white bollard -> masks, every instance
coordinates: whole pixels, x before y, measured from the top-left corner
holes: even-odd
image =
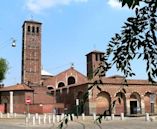
[[[72,114],[72,118],[74,121],[75,116],[76,115]]]
[[[41,122],[41,118],[42,117],[38,116],[38,123],[40,126]]]
[[[0,113],[0,118],[3,118],[3,113]]]
[[[35,116],[33,116],[32,119],[32,125],[33,125],[37,124],[35,122]]]
[[[145,121],[150,121],[149,113],[146,113],[145,116]]]
[[[7,118],[10,118],[10,113],[7,113]]]
[[[28,125],[29,123],[28,117],[25,117],[25,125]]]
[[[57,122],[61,121],[60,120],[60,116],[58,115],[55,117],[57,118]]]
[[[124,120],[124,113],[121,113],[121,120]]]
[[[85,115],[86,114],[82,113],[82,120],[85,120]]]
[[[71,121],[71,117],[69,113],[68,116],[68,120]]]
[[[31,118],[31,114],[29,112],[27,115],[29,119]]]
[[[111,120],[114,120],[115,117],[114,114],[111,114]]]
[[[52,120],[52,122],[55,123],[56,121],[56,117],[53,113]]]
[[[39,115],[38,113],[35,113],[35,118],[38,119]]]
[[[61,120],[63,120],[65,115],[63,112],[61,115]]]
[[[96,113],[93,113],[93,119],[96,120]]]
[[[51,116],[49,114],[48,119],[48,123],[51,124]]]
[[[15,113],[14,112],[13,117],[16,118],[17,114]]]
[[[44,115],[43,119],[43,123],[46,124],[46,115]]]

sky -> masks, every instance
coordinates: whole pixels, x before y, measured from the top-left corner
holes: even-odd
[[[6,78],[3,82],[6,86],[13,85],[21,82],[21,66],[22,44],[22,25],[25,20],[33,20],[38,21],[42,23],[42,68],[50,73],[54,75],[71,67],[72,62],[74,65],[75,69],[86,75],[86,54],[94,50],[105,51],[107,45],[114,34],[120,32],[121,27],[128,17],[134,15],[133,10],[130,10],[126,7],[121,9],[121,5],[115,0],[2,0],[0,7],[0,57],[4,58],[8,61],[9,65],[9,69],[7,73]],[[136,73],[135,79],[146,79],[147,77],[145,73],[145,62],[141,61],[133,61],[132,65]],[[122,74],[113,67],[107,74],[107,76]],[[12,41],[14,38],[16,41],[16,47],[11,47]]]

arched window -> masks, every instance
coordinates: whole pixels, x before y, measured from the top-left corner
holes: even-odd
[[[47,86],[48,90],[53,90],[54,89],[53,86]]]
[[[71,77],[68,78],[68,85],[75,84],[75,78],[71,76]]]
[[[39,33],[39,27],[37,27],[36,30],[37,33]]]
[[[32,33],[36,32],[35,31],[35,27],[33,25],[32,29]]]
[[[30,32],[30,26],[28,26],[27,29],[28,32]]]
[[[62,82],[61,81],[58,85],[58,88],[65,86],[66,85]]]

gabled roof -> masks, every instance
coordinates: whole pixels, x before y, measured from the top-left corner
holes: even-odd
[[[3,91],[33,91],[33,89],[24,84],[17,84],[15,85],[1,88],[0,91],[0,92]]]
[[[56,75],[55,77],[60,76],[62,74],[67,73],[67,72],[72,70],[78,73],[84,77],[87,78],[86,76],[78,71],[73,67],[71,67],[66,70]]]

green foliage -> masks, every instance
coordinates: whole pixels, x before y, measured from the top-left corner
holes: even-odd
[[[145,7],[135,9],[135,16],[133,17],[129,17],[122,27],[122,30],[120,34],[116,33],[108,45],[107,51],[108,57],[109,57],[113,56],[112,60],[112,64],[116,64],[117,69],[123,72],[125,76],[125,77],[134,76],[135,74],[132,70],[131,65],[131,61],[136,58],[138,59],[141,58],[147,62],[146,71],[147,72],[149,81],[154,82],[154,78],[156,78],[157,76],[157,44],[156,33],[157,25],[156,16],[157,18],[156,12],[157,2],[153,2],[153,0],[152,1],[152,2],[147,3]]]
[[[5,79],[5,76],[8,69],[8,64],[6,60],[2,58],[0,58],[0,82]]]
[[[125,4],[126,5],[130,8],[134,8],[135,6],[140,5],[138,4],[142,1],[146,1],[144,0],[120,0],[118,1],[122,2],[122,8]]]

